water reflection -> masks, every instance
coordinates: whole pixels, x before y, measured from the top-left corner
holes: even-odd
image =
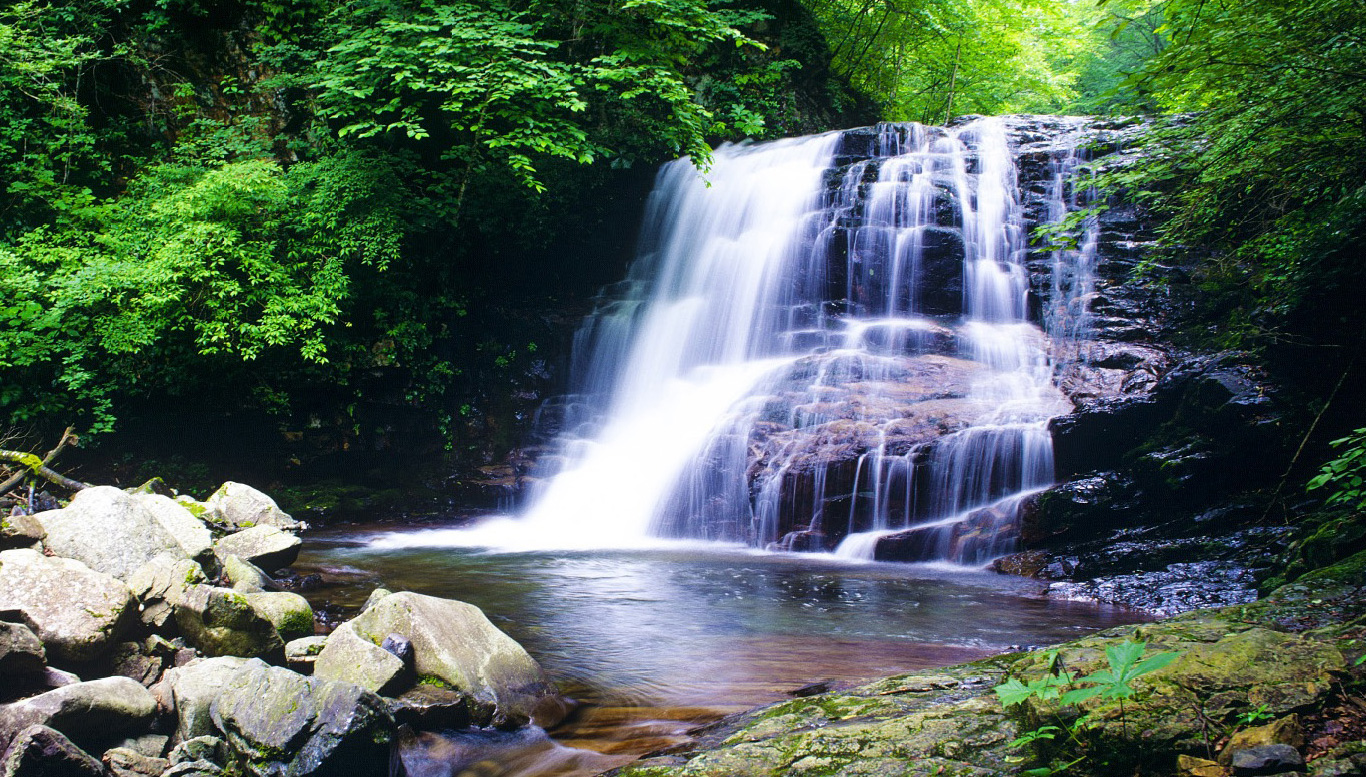
[[[1116,608],[1040,598],[1038,583],[960,568],[880,564],[851,564],[820,556],[765,555],[735,551],[558,552],[494,554],[452,548],[377,548],[368,544],[376,534],[353,530],[313,534],[300,563],[341,584],[320,594],[333,603],[358,605],[375,585],[459,599],[480,606],[494,622],[526,646],[555,678],[598,700],[637,705],[753,705],[781,698],[784,692],[821,680],[845,681],[951,663],[1023,645],[1045,644],[1068,639],[1097,628],[1137,620],[1137,615]]]

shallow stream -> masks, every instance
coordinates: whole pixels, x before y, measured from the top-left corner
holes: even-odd
[[[649,550],[489,553],[467,548],[410,546],[418,535],[385,527],[348,526],[310,533],[296,570],[320,573],[330,585],[313,595],[316,604],[357,608],[376,586],[458,599],[480,606],[494,623],[522,643],[569,694],[587,703],[576,716],[551,733],[560,743],[630,758],[686,741],[689,729],[729,713],[779,700],[816,683],[836,687],[869,678],[959,662],[1012,649],[1064,641],[1104,627],[1145,619],[1138,613],[1108,606],[1042,598],[1039,582],[946,565],[858,563],[821,555],[760,553],[745,548],[695,544]],[[429,774],[584,775],[615,764],[550,743],[490,734],[485,747],[426,742],[420,749],[445,765]],[[482,771],[457,760],[486,763]]]

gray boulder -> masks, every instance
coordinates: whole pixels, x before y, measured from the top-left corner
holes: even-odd
[[[129,678],[118,676],[64,686],[25,700],[0,707],[0,747],[7,746],[13,738],[29,726],[40,725],[56,729],[76,741],[108,740],[132,733],[141,733],[151,723],[156,710],[156,701],[148,690]]]
[[[0,622],[0,677],[9,678],[39,675],[43,673],[46,665],[46,656],[41,641],[27,626],[12,623]]]
[[[44,538],[46,534],[41,524],[34,517],[21,513],[17,513],[6,516],[0,516],[0,550],[33,547]]]
[[[357,634],[350,623],[343,623],[328,637],[326,645],[317,656],[313,666],[313,675],[325,679],[352,683],[375,693],[388,696],[400,690],[399,684],[408,678],[407,668],[400,658]]]
[[[420,680],[445,685],[466,695],[471,719],[476,725],[517,726],[530,721],[547,728],[560,720],[568,711],[567,702],[560,696],[537,662],[516,642],[492,624],[478,607],[462,602],[404,592],[381,598],[350,623],[358,637],[376,646],[392,634],[402,635],[412,643],[415,670]]]
[[[223,575],[232,589],[245,593],[258,593],[266,591],[271,581],[268,575],[258,567],[232,554],[226,554],[219,559]]]
[[[26,728],[16,735],[8,749],[0,758],[0,774],[4,777],[104,777],[104,770],[100,762],[79,748],[61,733],[45,726],[35,725]]]
[[[274,570],[289,566],[297,557],[302,543],[299,538],[272,526],[261,525],[241,530],[220,539],[214,548],[220,559],[233,555],[264,570]]]
[[[0,552],[0,611],[15,610],[22,612],[26,622],[43,642],[50,657],[73,662],[84,662],[99,657],[119,638],[135,616],[136,608],[133,593],[126,585],[111,576],[94,571],[78,561],[62,558],[50,558],[27,548]]]
[[[386,773],[388,766],[388,744],[394,733],[394,723],[381,698],[355,685],[307,677],[254,659],[236,671],[210,709],[214,723],[225,735],[232,751],[246,770],[261,777],[300,777],[304,775],[345,775]]]
[[[180,602],[190,587],[207,582],[207,578],[201,566],[190,559],[180,558],[170,553],[161,553],[142,566],[128,579],[128,584],[142,605],[140,618],[144,624],[159,629],[173,617],[174,606]]]
[[[225,764],[227,759],[227,744],[220,737],[209,735],[204,735],[187,739],[174,747],[168,757],[172,764],[192,763],[198,761],[205,761],[216,764]]]
[[[229,481],[224,483],[204,503],[206,510],[205,518],[232,530],[260,526],[268,526],[289,532],[299,532],[306,526],[282,511],[271,497],[248,485]]]
[[[305,675],[312,674],[317,657],[324,648],[329,640],[328,636],[309,636],[295,639],[286,643],[285,648],[285,654],[286,664],[288,668]]]
[[[163,713],[174,713],[177,723],[175,733],[176,740],[184,743],[199,737],[217,734],[210,713],[211,704],[223,691],[232,675],[248,660],[231,656],[197,660],[185,666],[166,670],[162,679],[152,690]]]
[[[117,747],[106,751],[101,759],[113,777],[158,777],[171,766],[170,761],[164,758],[145,755],[129,748]]]
[[[314,635],[314,614],[307,600],[298,594],[287,592],[262,592],[244,594],[248,604],[259,614],[272,623],[283,641]]]
[[[248,595],[228,589],[195,584],[187,589],[174,608],[176,622],[188,642],[208,656],[229,656],[252,657],[274,654],[282,650],[284,643],[274,624],[248,601]]]
[[[170,553],[178,558],[207,559],[212,539],[207,527],[182,507],[166,497],[155,494],[130,494],[111,486],[98,486],[80,491],[66,508],[40,513],[35,516],[47,533],[45,546],[58,555],[78,560],[95,570],[126,580],[143,565],[161,553]]]

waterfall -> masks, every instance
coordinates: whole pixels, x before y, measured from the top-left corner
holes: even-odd
[[[552,408],[561,435],[521,518],[474,529],[463,542],[508,547],[624,547],[668,540],[720,541],[781,550],[832,551],[849,557],[935,559],[977,565],[1010,550],[1019,504],[1054,477],[1048,419],[1071,408],[1054,383],[1048,334],[1031,320],[1026,222],[1005,122],[991,117],[950,129],[904,123],[769,143],[721,146],[704,176],[686,158],[663,166],[649,199],[636,259],[626,280],[605,290],[575,336],[571,394]],[[1060,265],[1085,259],[1085,250],[1055,252],[1055,282],[1068,286],[1051,300],[1077,308],[1085,274]],[[1057,219],[1068,209],[1066,181],[1077,161],[1061,160],[1056,179]],[[1064,336],[1074,334],[1081,322],[1058,312],[1044,322]]]

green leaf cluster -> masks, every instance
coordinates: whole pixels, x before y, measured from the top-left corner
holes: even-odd
[[[1308,482],[1307,487],[1310,491],[1324,489],[1328,491],[1327,504],[1345,506],[1358,511],[1366,509],[1366,428],[1358,428],[1348,436],[1334,440],[1330,444],[1339,452],[1337,456],[1323,464],[1319,473]]]

